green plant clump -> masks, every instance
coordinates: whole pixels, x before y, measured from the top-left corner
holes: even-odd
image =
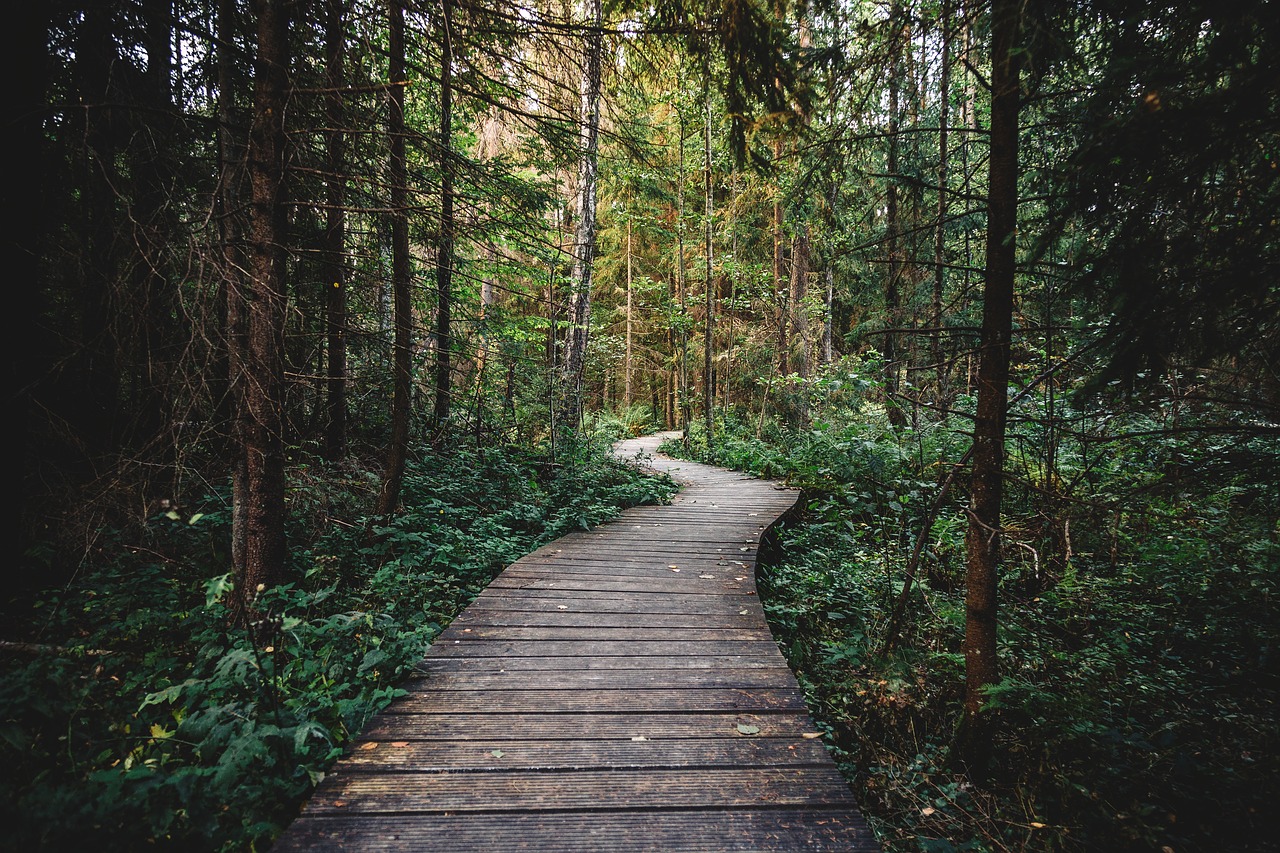
[[[1057,437],[1052,458],[1036,429],[1037,403],[1020,401],[1008,453],[999,643],[1002,680],[987,693],[998,727],[996,762],[987,779],[972,779],[956,770],[949,752],[964,690],[966,477],[960,475],[939,502],[940,483],[968,445],[957,418],[893,430],[872,402],[825,404],[820,393],[802,427],[728,416],[714,442],[719,461],[804,487],[803,514],[783,532],[780,564],[761,568],[761,593],[772,627],[880,839],[891,851],[1006,850],[1271,850],[1268,817],[1280,772],[1274,712],[1280,699],[1280,494],[1280,456],[1274,443],[1191,431],[1153,436],[1160,424],[1141,411],[1119,412],[1095,433]],[[892,613],[903,593],[907,565],[921,530],[927,535],[895,645],[886,651]],[[695,429],[690,451],[706,457],[705,438]],[[667,442],[665,451],[678,455],[681,442]]]
[[[397,686],[436,635],[504,566],[548,540],[607,519],[624,506],[665,501],[675,487],[611,462],[597,443],[556,464],[539,454],[508,448],[425,456],[406,475],[402,511],[387,521],[359,518],[351,510],[371,503],[378,479],[368,472],[308,477],[322,463],[294,458],[291,531],[293,583],[261,592],[256,603],[264,619],[250,630],[235,626],[227,561],[230,520],[226,494],[210,494],[200,507],[153,518],[142,542],[109,534],[74,583],[9,607],[29,641],[10,644],[0,661],[0,760],[6,765],[0,786],[6,849],[178,849],[261,850],[295,816],[299,804],[361,726],[401,692]]]

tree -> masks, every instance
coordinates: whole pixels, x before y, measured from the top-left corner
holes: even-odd
[[[576,429],[582,413],[582,379],[589,334],[592,277],[596,248],[596,207],[603,45],[603,9],[601,0],[585,0],[584,62],[582,75],[577,179],[576,220],[571,278],[569,329],[563,367],[564,401],[560,422],[565,429]]]
[[[326,91],[325,98],[326,145],[327,149],[324,248],[325,271],[321,278],[327,295],[327,423],[325,433],[325,455],[331,461],[339,460],[345,455],[347,438],[347,290],[348,282],[346,252],[346,141],[344,102],[346,39],[346,20],[347,0],[326,0],[325,9]]]
[[[409,242],[408,177],[406,149],[405,92],[406,85],[404,3],[400,0],[389,0],[389,95],[390,109],[388,132],[390,145],[388,174],[391,209],[389,214],[392,236],[392,289],[394,306],[393,391],[391,435],[383,481],[377,508],[377,515],[388,516],[397,509],[408,452],[411,412],[412,378],[412,341],[411,266]]]
[[[287,297],[286,274],[286,248],[287,230],[285,184],[286,139],[285,122],[289,83],[289,32],[287,0],[256,0],[257,34],[253,120],[249,137],[248,162],[250,188],[249,261],[243,297],[245,351],[239,359],[241,373],[237,378],[239,414],[239,447],[243,487],[236,490],[240,507],[235,516],[244,529],[232,537],[243,540],[242,562],[236,565],[236,583],[242,614],[251,619],[255,613],[255,597],[261,589],[277,584],[283,578],[286,556],[285,523],[285,460],[283,430],[284,335]]]
[[[992,94],[988,188],[987,255],[970,494],[969,523],[966,539],[967,554],[965,639],[966,683],[963,715],[954,746],[956,759],[975,777],[984,774],[991,750],[991,723],[985,690],[999,681],[997,653],[997,584],[1000,561],[1001,514],[1016,255],[1018,188],[1018,134],[1020,54],[1018,48],[1021,8],[1017,0],[994,0],[992,8],[991,78]]]
[[[452,397],[452,353],[455,347],[451,319],[453,297],[452,282],[455,249],[454,180],[454,155],[452,142],[454,37],[452,0],[442,0],[442,21],[440,89],[440,125],[438,143],[441,185],[441,208],[437,260],[436,351],[434,418],[437,440],[441,437],[449,417]]]

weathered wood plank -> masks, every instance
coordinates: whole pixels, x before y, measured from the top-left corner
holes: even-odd
[[[611,710],[639,712],[700,713],[772,710],[804,710],[803,697],[797,687],[773,688],[686,687],[677,689],[620,687],[610,689],[585,687],[561,690],[529,689],[495,690],[482,692],[435,689],[428,680],[412,693],[395,701],[388,711],[398,713],[431,710],[438,713],[480,713],[551,712],[574,713]]]
[[[731,655],[701,657],[692,655],[668,656],[641,656],[637,657],[581,655],[566,657],[535,656],[497,659],[476,659],[460,657],[427,657],[416,665],[415,671],[428,674],[439,672],[546,671],[660,669],[668,671],[686,669],[710,671],[720,669],[773,668],[786,667],[782,657],[776,653],[761,656]]]
[[[529,670],[462,669],[451,672],[441,671],[431,672],[427,678],[413,678],[400,686],[413,693],[422,690],[464,690],[477,691],[504,690],[535,685],[540,689],[555,690],[605,688],[618,690],[697,687],[706,688],[790,688],[795,677],[780,661],[770,667],[734,668],[631,669],[623,672],[611,669]]]
[[[386,774],[352,773],[335,774],[322,795],[311,799],[310,813],[379,813],[414,814],[501,811],[505,813],[599,808],[605,802],[625,803],[627,808],[714,808],[840,805],[848,802],[847,786],[834,765],[795,768],[670,768],[657,773],[617,769],[556,772],[519,771],[480,773],[402,773]]]
[[[688,653],[703,657],[722,655],[762,655],[778,652],[773,641],[711,641],[689,642],[676,640],[660,641],[604,642],[562,640],[550,641],[525,640],[517,641],[466,639],[433,645],[427,655],[431,657],[447,657],[470,656],[479,657],[570,656],[668,656]]]
[[[475,625],[466,627],[452,627],[442,634],[437,641],[468,640],[494,641],[519,640],[543,641],[626,642],[662,640],[677,637],[682,642],[714,641],[723,642],[752,641],[770,642],[772,638],[767,629],[758,627],[748,628],[735,627],[715,628],[683,628],[676,630],[664,627],[616,627],[604,625],[573,626],[557,625],[525,627]]]
[[[378,716],[363,730],[363,737],[375,740],[402,740],[417,739],[498,741],[530,739],[535,736],[547,739],[630,739],[641,736],[651,740],[674,740],[690,738],[744,738],[739,726],[760,728],[755,737],[791,737],[817,731],[805,712],[673,714],[631,713],[595,713],[561,714],[542,712],[520,713],[406,713],[393,707],[392,711]]]
[[[640,853],[677,850],[683,853],[782,853],[786,851],[845,851],[849,853],[878,850],[873,838],[859,816],[840,808],[828,810],[794,809],[759,810],[609,812],[430,815],[404,815],[393,821],[371,816],[303,817],[290,835],[272,849],[280,853],[372,849],[394,853],[449,851],[456,853],[505,851],[537,853]]]
[[[651,770],[704,767],[757,768],[822,765],[828,762],[825,748],[820,741],[754,737],[672,740],[537,740],[445,741],[413,740],[388,741],[364,740],[356,744],[343,762],[344,771],[383,771],[446,772],[458,770],[510,771],[513,767],[528,770]]]

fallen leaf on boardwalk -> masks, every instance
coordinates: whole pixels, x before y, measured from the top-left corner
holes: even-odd
[[[557,609],[562,610],[567,610],[569,606],[563,605],[559,605],[558,604]]]
[[[377,748],[379,744],[376,742],[368,742],[361,745],[360,748],[362,750],[372,750]]]
[[[740,547],[739,551],[745,552],[751,550],[749,549],[751,548],[743,546],[745,547]]]
[[[816,739],[821,737],[821,733],[815,732],[807,732],[802,734],[803,739]]]
[[[735,577],[736,582],[737,581],[741,581],[745,580],[745,577]]]
[[[749,611],[750,610],[744,609],[740,611],[739,610],[739,615],[748,615]]]
[[[674,568],[674,567],[670,570],[677,573],[681,571],[680,570],[679,568]]]
[[[714,579],[715,577],[714,575],[708,574],[701,574],[703,575],[699,575],[700,579]]]
[[[754,735],[760,733],[760,727],[754,725],[738,724],[736,728],[739,733],[743,735]]]
[[[501,759],[505,754],[501,749],[494,749],[489,754],[495,758]]]
[[[631,738],[631,741],[635,742],[648,741],[648,738],[644,736],[636,736]]]
[[[341,808],[347,805],[346,801],[337,800],[333,802],[333,806]]]
[[[667,567],[669,568],[675,570],[673,569],[678,569],[678,565],[672,564]]]
[[[400,741],[396,742],[393,742],[389,745],[394,748],[404,748],[408,747],[409,743],[404,741]]]

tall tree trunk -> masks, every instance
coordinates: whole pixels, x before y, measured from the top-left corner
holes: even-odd
[[[573,270],[571,276],[571,316],[568,343],[565,356],[565,401],[561,424],[564,429],[576,429],[580,422],[583,404],[582,381],[589,335],[591,290],[596,243],[596,216],[598,151],[603,43],[603,13],[601,0],[584,0],[587,23],[585,43],[585,59],[581,90],[581,124],[580,128],[577,200],[578,217],[575,235]]]
[[[454,53],[452,0],[442,0],[443,22],[440,97],[441,120],[438,147],[441,175],[441,219],[439,243],[437,254],[437,299],[436,322],[437,355],[435,369],[435,396],[433,416],[436,442],[441,440],[450,412],[452,389],[452,356],[454,345],[451,324],[455,231],[454,164],[452,138],[452,109],[453,89],[452,70]]]
[[[790,322],[788,303],[788,286],[784,277],[783,240],[783,220],[784,214],[781,195],[782,191],[781,186],[775,186],[772,213],[772,273],[775,295],[778,326],[777,339],[778,351],[777,360],[779,378],[790,374],[789,341],[788,333]],[[774,159],[775,163],[781,160],[781,140],[777,138],[774,142]]]
[[[808,223],[800,223],[792,243],[791,292],[790,299],[792,324],[799,342],[799,355],[796,371],[801,378],[807,378],[811,368],[811,358],[807,311],[805,302],[808,294],[808,278],[811,255]]]
[[[286,558],[285,459],[283,437],[283,406],[284,338],[287,296],[285,243],[287,228],[285,188],[286,133],[285,123],[288,89],[289,26],[286,0],[254,0],[257,23],[254,105],[248,156],[250,199],[248,278],[244,303],[247,350],[244,354],[239,389],[242,410],[240,444],[244,472],[243,559],[236,585],[244,618],[253,618],[257,593],[281,581]]]
[[[624,406],[629,409],[633,401],[633,266],[632,223],[630,213],[628,210],[626,246],[626,330],[624,372]]]
[[[992,744],[990,713],[983,711],[985,689],[1000,679],[996,654],[997,599],[1004,450],[1016,253],[1019,84],[1019,67],[1015,49],[1019,34],[1019,0],[992,0],[992,82],[986,272],[979,367],[967,545],[966,628],[965,632],[966,688],[962,720],[956,736],[955,757],[972,776],[982,777],[989,762]]]
[[[705,266],[704,274],[705,286],[703,403],[708,458],[714,458],[714,357],[715,285],[713,278],[713,226],[714,206],[712,172],[712,149],[711,145],[712,117],[710,94],[710,70],[704,63],[703,74],[703,92],[705,116],[704,143],[704,184],[705,206],[704,236]]]
[[[678,141],[677,202],[676,223],[677,255],[676,285],[680,322],[679,326],[678,385],[677,394],[680,426],[683,431],[683,444],[687,452],[689,445],[690,403],[688,381],[688,330],[685,321],[688,315],[687,294],[688,284],[686,264],[686,250],[684,236],[685,210],[685,170],[684,147],[686,135],[684,113],[677,109],[679,122]],[[683,79],[678,78],[678,88],[683,89]]]
[[[326,72],[328,91],[325,96],[326,145],[327,149],[326,207],[323,255],[325,270],[322,280],[327,286],[327,421],[325,433],[325,457],[331,461],[341,460],[346,452],[347,429],[346,374],[347,285],[345,188],[346,148],[344,96],[346,31],[345,26],[346,0],[328,0],[326,7]]]
[[[218,146],[219,187],[214,201],[219,231],[220,250],[219,317],[223,323],[214,368],[216,386],[214,390],[215,416],[235,450],[232,455],[232,515],[230,551],[234,577],[244,578],[245,528],[244,517],[248,502],[245,457],[238,447],[243,431],[244,410],[240,403],[244,377],[244,357],[248,350],[245,328],[245,285],[243,271],[246,267],[240,218],[240,182],[244,165],[236,136],[235,94],[239,87],[234,50],[236,31],[235,0],[218,0],[216,14],[217,48]]]
[[[939,149],[937,219],[934,237],[934,252],[935,268],[933,281],[931,359],[934,366],[936,381],[936,399],[945,409],[946,387],[946,368],[943,361],[942,344],[943,302],[945,279],[945,225],[948,206],[948,131],[950,91],[950,26],[951,6],[949,0],[943,0],[940,16],[941,36],[941,65],[939,85]]]
[[[412,378],[411,307],[410,289],[411,279],[408,226],[408,203],[405,112],[405,33],[403,0],[389,0],[389,39],[390,113],[388,131],[390,139],[389,171],[392,243],[392,292],[394,320],[393,389],[391,435],[383,481],[376,513],[386,517],[397,509],[407,459],[411,411]]]
[[[821,346],[822,350],[822,363],[829,366],[833,360],[833,313],[834,291],[834,273],[829,260],[825,273],[824,320]]]
[[[899,168],[899,120],[901,79],[903,72],[902,53],[910,46],[903,44],[902,8],[896,2],[890,11],[891,53],[887,139],[888,146],[887,159],[886,222],[888,255],[885,295],[887,329],[884,339],[885,406],[890,423],[898,427],[905,426],[906,420],[897,399],[900,373],[898,345],[898,330],[902,324],[900,288],[902,270],[898,176]]]

